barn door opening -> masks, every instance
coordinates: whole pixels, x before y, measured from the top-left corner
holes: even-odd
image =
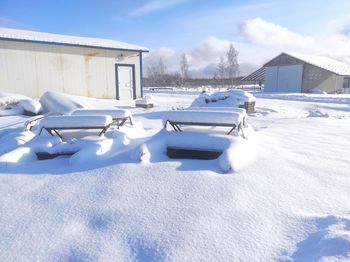
[[[135,83],[135,70],[134,65],[128,64],[116,64],[115,68],[116,74],[116,91],[117,99],[120,100],[131,100],[136,98]]]

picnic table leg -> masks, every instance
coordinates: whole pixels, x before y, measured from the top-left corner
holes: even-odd
[[[59,133],[57,130],[53,129],[54,133],[55,132],[62,140],[63,138]],[[53,137],[53,135],[51,131],[50,129],[50,133]]]
[[[99,134],[99,136],[100,136],[105,133],[110,126],[112,124],[108,124],[110,125],[105,126]]]
[[[179,132],[183,132],[182,131],[179,126],[180,125],[175,124],[176,127]]]
[[[240,130],[243,138],[246,139],[248,138],[245,136],[241,123],[239,126],[239,130]]]
[[[237,125],[233,125],[233,127],[231,129],[227,134],[228,135],[230,135],[233,130],[235,130],[236,126]]]
[[[131,116],[128,117],[128,118],[131,125],[133,125],[133,122]]]
[[[128,118],[123,118],[119,124],[119,126],[123,126],[127,119]]]

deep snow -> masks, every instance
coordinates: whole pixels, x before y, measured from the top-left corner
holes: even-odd
[[[74,166],[67,158],[45,161],[29,161],[26,165],[0,166],[0,261],[7,261],[181,261],[350,261],[350,166],[349,161],[350,135],[350,95],[256,94],[257,112],[248,116],[248,122],[255,131],[248,139],[253,145],[246,147],[245,158],[249,159],[245,165],[229,174],[222,173],[216,160],[169,160],[164,155],[153,161],[136,162],[140,146],[147,143],[162,128],[162,117],[171,108],[187,108],[199,93],[173,90],[151,93],[156,108],[150,109],[132,108],[132,113],[138,125],[105,134],[112,149],[108,159],[101,158],[80,164],[85,158],[84,151]],[[21,138],[13,141],[3,139],[5,135],[20,131],[22,117],[0,117],[0,125],[16,124],[9,129],[0,130],[0,144],[11,142],[9,146],[17,146],[30,137],[23,134]],[[82,144],[89,143],[96,153],[101,141],[87,138],[75,145],[78,151]],[[89,100],[89,104],[103,104],[98,101]],[[110,105],[119,102],[108,101]],[[222,134],[220,129],[214,131]]]

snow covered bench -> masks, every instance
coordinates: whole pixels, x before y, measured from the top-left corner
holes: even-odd
[[[177,111],[169,111],[163,120],[164,125],[164,129],[167,129],[167,122],[173,127],[175,131],[183,131],[180,129],[180,125],[186,125],[209,126],[214,126],[231,127],[230,131],[226,134],[230,135],[233,130],[242,131],[243,119],[243,114],[235,112],[229,112],[225,111],[219,112],[220,111],[183,110],[179,110]]]
[[[235,112],[243,115],[243,126],[246,126],[247,124],[247,113],[246,109],[242,108],[228,107],[189,107],[184,110],[199,111],[212,111],[223,112],[221,111],[228,112]]]
[[[132,116],[131,112],[129,110],[117,109],[76,109],[70,113],[70,115],[75,116],[87,116],[85,115],[95,116],[99,115],[100,116],[111,116],[113,120],[114,123],[116,123],[118,128],[123,125],[127,120],[132,125],[133,125]]]
[[[80,130],[89,129],[101,129],[99,136],[105,133],[110,126],[113,122],[112,116],[106,116],[97,115],[93,116],[54,116],[45,118],[40,121],[38,131],[39,129],[39,137],[44,129],[53,136],[56,134],[61,138],[63,137],[58,133],[58,130],[65,130],[82,129]]]

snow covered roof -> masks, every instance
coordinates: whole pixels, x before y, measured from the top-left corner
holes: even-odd
[[[139,51],[147,52],[150,50],[148,48],[136,45],[109,39],[83,37],[54,34],[34,31],[21,30],[9,28],[0,28],[0,39],[4,39],[35,42],[55,44],[90,47],[94,47],[112,49],[124,50]]]
[[[294,53],[283,53],[303,61],[307,63],[324,69],[339,75],[350,75],[350,65],[347,64],[337,60],[324,56],[309,55]]]

